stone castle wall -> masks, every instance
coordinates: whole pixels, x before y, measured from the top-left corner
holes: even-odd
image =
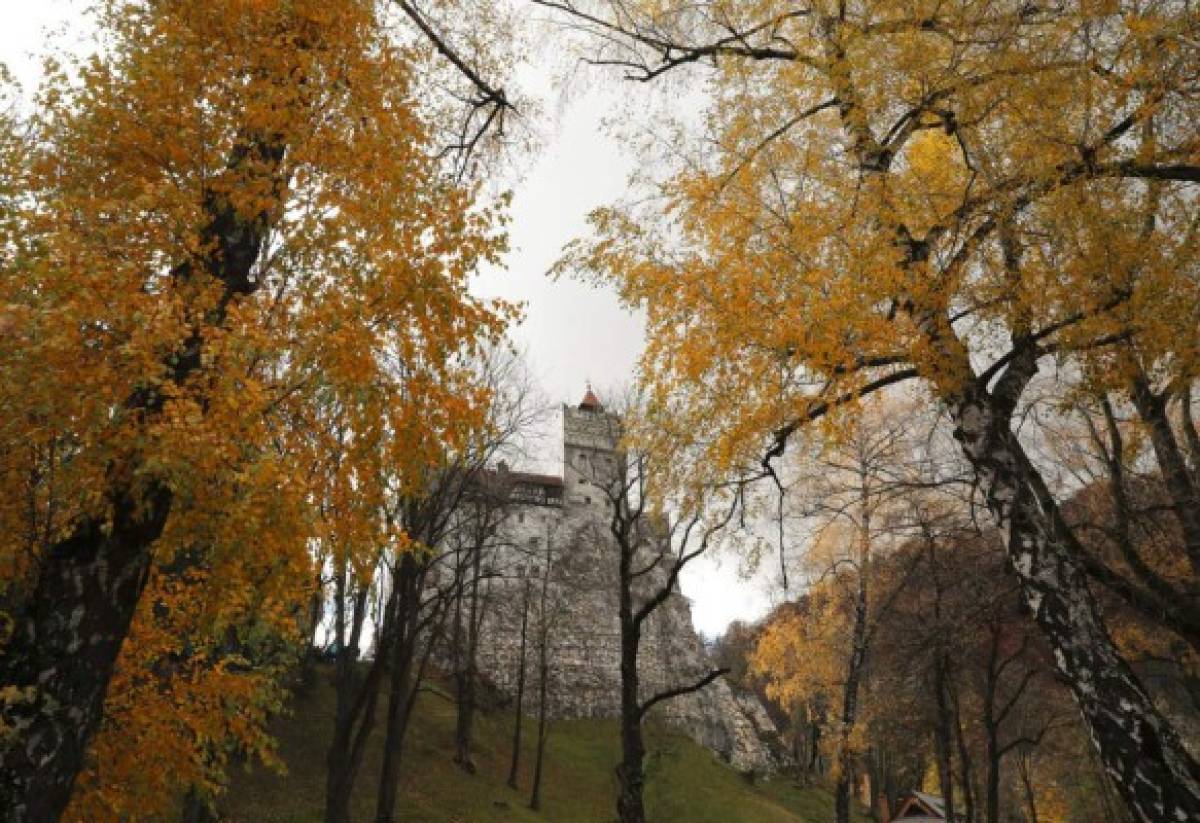
[[[620,714],[620,647],[618,605],[618,550],[608,531],[606,497],[596,484],[616,470],[616,419],[602,412],[564,408],[564,489],[561,505],[520,505],[507,515],[486,589],[487,604],[478,654],[480,671],[503,696],[514,697],[520,658],[520,628],[524,597],[530,600],[526,661],[527,709],[535,705],[543,572],[550,567],[545,599],[551,667],[548,680],[550,713],[557,717],[613,717]],[[777,733],[755,698],[735,694],[722,678],[698,692],[660,703],[650,715],[676,726],[742,770],[771,771],[779,765],[771,742]],[[643,700],[660,691],[693,683],[709,672],[713,665],[692,625],[689,601],[677,591],[647,620],[640,648],[639,663]],[[661,567],[645,577],[643,591],[662,586],[667,572]]]

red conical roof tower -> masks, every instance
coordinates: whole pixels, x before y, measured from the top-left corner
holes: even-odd
[[[593,391],[589,381],[587,385],[586,393],[578,408],[581,410],[598,411],[602,411],[604,407]]]

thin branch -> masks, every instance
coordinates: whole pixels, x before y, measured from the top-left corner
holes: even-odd
[[[722,667],[711,671],[701,679],[689,685],[670,689],[656,694],[641,704],[638,708],[638,719],[643,718],[652,707],[663,701],[699,691],[720,677],[730,672],[729,668]]]

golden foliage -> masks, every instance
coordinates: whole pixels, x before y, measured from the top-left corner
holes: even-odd
[[[1047,7],[985,0],[947,4],[891,0],[862,4],[723,3],[713,0],[685,8],[675,3],[621,4],[628,16],[613,23],[680,44],[722,42],[728,54],[715,61],[704,136],[650,201],[593,214],[596,239],[574,244],[560,265],[613,283],[627,302],[647,312],[648,347],[642,363],[654,423],[688,460],[681,478],[709,477],[756,465],[771,434],[788,423],[818,415],[889,374],[911,368],[944,395],[958,389],[968,370],[1000,355],[1006,342],[1032,335],[1109,386],[1123,379],[1112,341],[1135,339],[1138,358],[1163,369],[1194,371],[1200,299],[1191,177],[1200,157],[1196,120],[1194,12],[1170,3],[1077,2]],[[774,48],[782,54],[770,59],[739,59],[740,48]],[[730,30],[755,32],[741,40],[720,37]],[[648,68],[662,54],[646,45]]]
[[[324,529],[338,528],[348,545],[376,542],[384,529],[370,499],[383,465],[402,483],[419,484],[426,471],[483,425],[488,393],[476,385],[466,362],[484,344],[498,339],[515,312],[510,305],[474,298],[467,290],[472,272],[504,251],[502,201],[490,207],[444,174],[418,100],[421,51],[395,43],[370,0],[215,0],[209,3],[106,0],[98,4],[103,50],[49,74],[29,123],[0,123],[0,473],[6,493],[0,501],[0,588],[17,600],[36,574],[39,555],[83,516],[107,516],[109,473],[135,466],[134,491],[153,478],[174,494],[169,522],[155,549],[155,570],[118,664],[99,734],[71,810],[72,819],[127,819],[159,812],[189,785],[205,796],[216,791],[231,751],[271,757],[262,720],[279,699],[277,673],[298,631],[315,576],[309,543]],[[267,220],[266,246],[253,268],[254,289],[226,304],[205,263],[214,256],[213,203],[229,203],[235,221]],[[193,335],[202,341],[201,368],[178,381],[172,364]],[[339,517],[322,519],[311,507],[332,486]],[[146,413],[128,400],[150,391],[165,399],[160,413]],[[253,146],[279,147],[278,164]],[[227,238],[246,229],[224,225]]]

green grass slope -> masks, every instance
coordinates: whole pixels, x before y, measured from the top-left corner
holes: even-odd
[[[479,821],[539,821],[543,823],[598,823],[615,820],[613,767],[618,758],[617,724],[611,720],[584,720],[553,723],[549,733],[543,781],[542,810],[534,813],[527,808],[532,775],[535,722],[526,720],[519,792],[506,787],[512,714],[481,714],[477,724],[476,775],[468,775],[450,761],[453,750],[454,706],[439,693],[423,693],[404,750],[400,819],[417,823],[475,823]],[[647,767],[647,810],[650,821],[698,823],[824,823],[833,819],[831,796],[820,789],[797,789],[783,779],[752,785],[706,750],[678,733],[656,728],[649,733]],[[334,701],[327,674],[322,671],[314,688],[296,699],[290,714],[276,724],[280,753],[289,773],[280,776],[259,767],[236,773],[229,791],[220,802],[221,819],[249,823],[305,823],[322,820],[325,757],[333,721]],[[352,804],[354,820],[369,821],[374,808],[380,760],[380,734],[369,745]]]

